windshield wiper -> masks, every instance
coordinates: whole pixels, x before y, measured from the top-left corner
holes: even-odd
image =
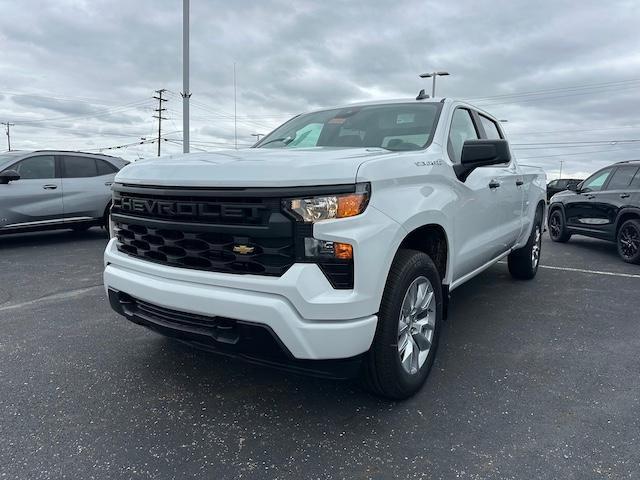
[[[295,136],[290,136],[273,139],[266,142],[258,146],[260,147],[257,148],[260,148],[271,143],[280,142],[284,143],[285,146],[289,144],[294,140],[295,140],[296,136],[294,135]]]

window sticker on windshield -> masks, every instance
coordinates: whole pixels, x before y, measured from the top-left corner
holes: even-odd
[[[413,123],[415,120],[415,114],[413,113],[402,113],[397,115],[396,123],[398,124],[409,123]]]
[[[343,118],[335,117],[326,122],[329,124],[343,124],[346,120],[346,118]]]

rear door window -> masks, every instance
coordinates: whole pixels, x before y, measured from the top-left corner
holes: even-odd
[[[621,166],[623,167],[618,167],[611,177],[611,178],[607,186],[607,190],[619,190],[628,188],[630,185],[632,180],[638,171],[638,167],[628,166]]]
[[[98,170],[96,164],[95,159],[86,157],[74,156],[64,156],[62,160],[63,164],[63,174],[64,178],[79,178],[94,177],[98,175]]]
[[[112,174],[118,172],[117,168],[108,162],[103,160],[95,159],[96,164],[97,168],[97,175],[99,176]]]

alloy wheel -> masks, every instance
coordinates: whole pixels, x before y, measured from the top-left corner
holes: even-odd
[[[622,255],[626,258],[631,258],[635,256],[640,249],[640,232],[632,225],[625,225],[620,232],[619,243],[620,241],[620,248]]]
[[[535,227],[535,236],[534,243],[532,247],[532,251],[531,256],[532,267],[535,269],[538,265],[540,257],[541,249],[541,245],[542,237],[540,224]]]
[[[436,305],[435,294],[431,283],[425,276],[420,276],[413,281],[406,291],[400,312],[398,327],[398,354],[402,365],[405,371],[410,374],[416,374],[424,364],[431,350],[436,320]]]
[[[556,211],[552,215],[549,221],[549,227],[550,233],[553,238],[557,238],[560,236],[562,227],[561,222],[561,218],[560,213]]]

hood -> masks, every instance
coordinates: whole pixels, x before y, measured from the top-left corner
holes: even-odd
[[[117,175],[115,181],[123,183],[170,186],[239,187],[282,186],[301,186],[341,184],[355,183],[359,166],[366,161],[382,156],[399,154],[379,148],[339,148],[315,147],[295,149],[260,149],[256,148],[169,156],[151,160],[144,160],[132,163],[122,169]]]

